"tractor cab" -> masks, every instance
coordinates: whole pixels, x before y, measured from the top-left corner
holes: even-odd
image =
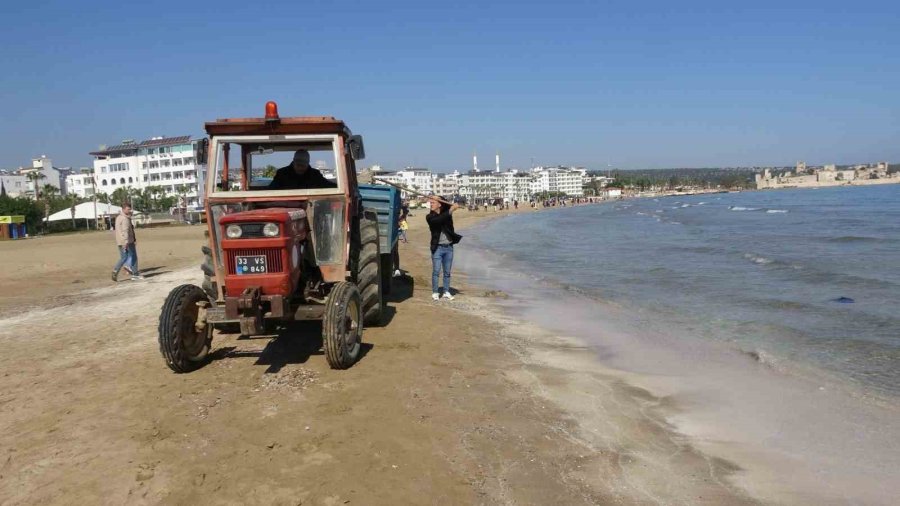
[[[264,227],[267,222],[258,221],[260,215],[247,212],[263,209],[273,212],[281,208],[284,216],[303,223],[309,232],[309,249],[324,280],[332,282],[344,280],[349,263],[348,231],[351,220],[360,210],[354,160],[364,157],[361,137],[352,135],[342,121],[329,117],[307,117],[279,118],[276,104],[269,102],[265,118],[223,119],[206,123],[208,135],[208,177],[206,183],[206,205],[210,237],[216,244],[213,255],[217,281],[215,299],[224,300],[228,284],[224,278],[244,274],[230,270],[231,262],[260,261],[260,259],[240,259],[227,246],[236,249],[252,236],[252,231],[243,236],[242,228]],[[316,188],[272,188],[272,182],[278,169],[291,170],[294,154],[302,150],[309,154],[309,166],[324,173],[329,184]],[[259,263],[257,267],[266,271],[253,274],[271,273],[270,265]],[[285,258],[282,267],[294,268],[290,258]],[[222,221],[225,216],[232,233],[230,237]],[[288,228],[279,227],[279,233],[287,232]],[[278,293],[284,297],[292,294]]]

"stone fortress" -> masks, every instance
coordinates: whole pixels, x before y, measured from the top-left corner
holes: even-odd
[[[900,172],[891,174],[888,162],[879,162],[873,165],[858,165],[845,169],[839,169],[833,164],[822,167],[809,167],[802,161],[797,163],[794,171],[788,171],[774,176],[769,169],[765,169],[762,174],[756,174],[755,179],[757,189],[792,188],[800,188],[851,185],[864,185],[900,183]]]

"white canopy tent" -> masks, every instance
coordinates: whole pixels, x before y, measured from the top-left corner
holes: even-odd
[[[118,215],[121,211],[121,207],[110,204],[87,202],[75,205],[75,214],[74,219],[79,220],[83,219],[90,220],[95,220],[97,216],[101,217]],[[54,221],[73,220],[71,209],[65,209],[48,216],[47,221]],[[96,206],[96,215],[95,212],[95,204]]]

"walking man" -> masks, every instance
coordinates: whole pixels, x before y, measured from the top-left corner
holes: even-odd
[[[132,208],[129,203],[125,203],[115,221],[115,235],[116,243],[120,253],[120,257],[113,269],[112,274],[112,280],[116,283],[120,269],[128,262],[131,273],[131,280],[140,280],[145,278],[139,274],[136,247],[136,239],[131,217],[132,215]]]

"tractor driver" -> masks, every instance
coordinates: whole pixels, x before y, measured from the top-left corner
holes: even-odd
[[[268,189],[278,190],[303,189],[336,188],[338,184],[325,178],[319,170],[312,168],[309,164],[310,156],[308,151],[303,149],[295,151],[292,163],[282,168],[278,169]]]

